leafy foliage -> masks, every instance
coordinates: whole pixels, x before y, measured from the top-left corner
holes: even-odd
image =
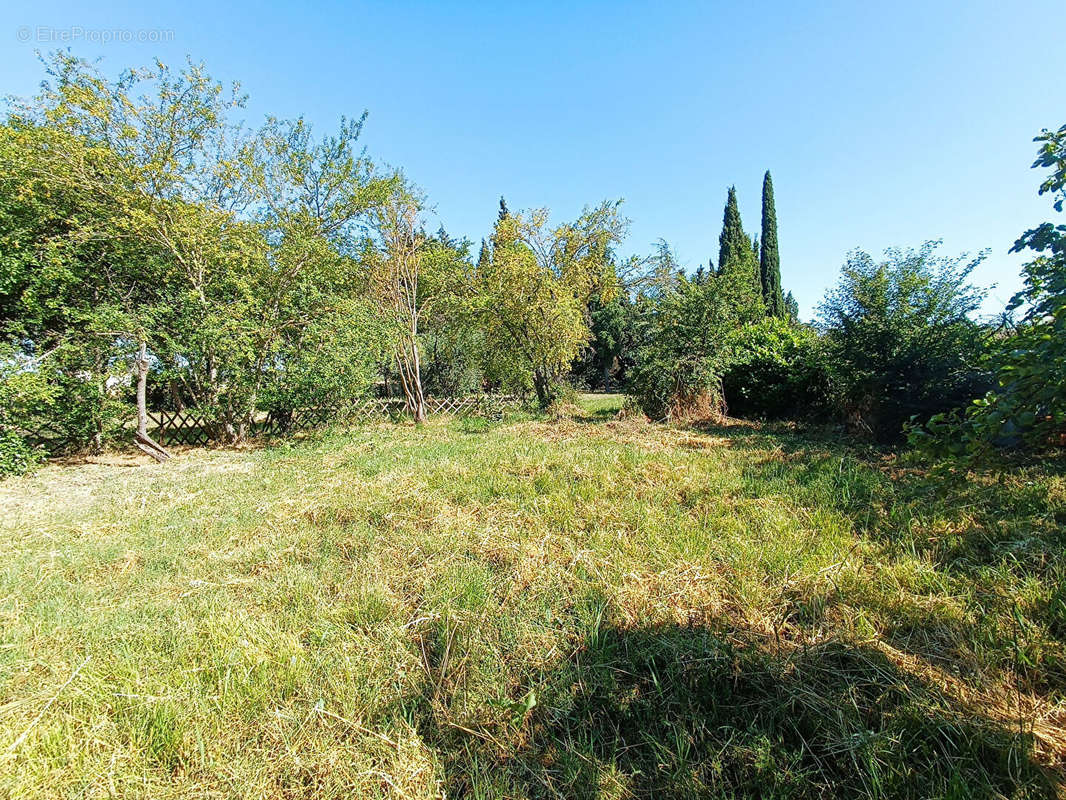
[[[0,477],[25,474],[33,469],[42,459],[42,453],[31,446],[26,439],[13,430],[0,428]]]
[[[1066,225],[1045,223],[1024,233],[1012,248],[1016,253],[1028,248],[1038,255],[1023,268],[1024,288],[1013,297],[1008,309],[1025,309],[1022,321],[1013,333],[996,341],[992,358],[998,386],[960,411],[940,415],[931,420],[927,427],[913,430],[911,441],[929,452],[943,455],[977,457],[990,454],[995,448],[1024,446],[1036,450],[1058,441],[1066,429]],[[1052,193],[1055,210],[1061,212],[1066,192],[1066,125],[1056,131],[1046,131],[1035,139],[1042,143],[1033,168],[1052,167],[1054,171],[1041,184],[1040,193]]]
[[[634,352],[635,306],[626,293],[621,293],[606,304],[593,297],[588,306],[591,338],[589,345],[573,365],[573,376],[587,386],[611,390],[614,385],[625,380],[626,371],[633,363]]]
[[[731,292],[736,295],[735,303],[763,310],[762,288],[759,276],[760,269],[758,257],[753,249],[751,238],[744,232],[738,208],[735,186],[729,188],[723,215],[723,225],[719,240],[719,258],[717,268],[717,274],[726,278],[731,283]]]
[[[619,215],[619,203],[607,202],[585,211],[576,221],[550,228],[547,209],[538,209],[521,214],[509,213],[503,205],[492,238],[492,258],[479,269],[477,297],[485,339],[488,375],[502,385],[521,391],[535,390],[541,406],[548,407],[558,391],[557,384],[591,336],[586,315],[587,304],[594,296],[608,302],[616,290],[615,278],[611,263],[612,247],[621,241],[627,221]]]
[[[386,197],[395,179],[376,175],[369,160],[355,148],[363,121],[343,121],[337,134],[316,139],[305,122],[270,119],[260,132],[248,134],[228,116],[244,104],[235,86],[228,93],[196,63],[176,72],[161,63],[108,80],[92,66],[67,54],[55,54],[48,66],[50,80],[32,103],[14,107],[0,138],[4,180],[0,196],[0,235],[5,241],[0,297],[5,339],[24,365],[59,394],[55,409],[68,408],[82,395],[105,397],[114,366],[142,341],[148,346],[153,378],[168,385],[167,397],[178,406],[195,408],[218,439],[241,440],[257,410],[266,404],[306,402],[312,385],[350,395],[367,390],[367,363],[379,353],[373,317],[365,313],[366,280],[357,257],[366,211]],[[71,431],[71,444],[101,443],[104,432],[120,427],[100,414],[106,403],[98,402],[94,430]],[[332,363],[324,354],[327,319],[337,339]],[[53,429],[62,420],[53,412],[46,421]]]
[[[649,257],[618,255],[628,225],[616,203],[604,202],[565,224],[552,224],[545,209],[513,213],[501,196],[493,232],[473,261],[470,242],[424,231],[422,194],[397,171],[379,169],[359,144],[366,115],[342,119],[333,133],[317,134],[305,120],[270,118],[256,131],[238,120],[246,101],[237,85],[224,86],[193,61],[175,70],[159,62],[112,78],[66,52],[46,60],[47,79],[33,101],[12,104],[0,131],[0,329],[4,436],[45,443],[48,452],[102,446],[129,433],[133,397],[144,419],[143,397],[199,414],[215,440],[241,441],[257,416],[403,386],[417,409],[424,391],[458,395],[488,389],[535,395],[544,409],[567,395],[567,377],[598,387],[624,382],[652,417],[690,418],[730,412],[761,417],[845,417],[854,429],[891,441],[910,420],[931,426],[915,429],[916,441],[944,440],[955,453],[1006,444],[1044,445],[1063,433],[1066,226],[1047,223],[1027,232],[1014,247],[1035,252],[1012,308],[1025,310],[1015,330],[996,334],[971,319],[983,295],[965,283],[977,260],[939,258],[934,242],[914,250],[890,250],[881,262],[858,250],[850,255],[839,285],[822,303],[820,329],[802,328],[794,295],[782,291],[773,179],[763,176],[761,240],[745,234],[733,186],[724,206],[717,262],[688,280],[663,241]],[[1052,171],[1041,187],[1063,207],[1066,127],[1042,133],[1036,165]],[[130,387],[131,362],[138,351],[137,387]],[[965,412],[945,413],[978,395]]]
[[[836,288],[828,293],[820,308],[820,322],[826,333],[827,354],[832,371],[834,399],[852,427],[885,442],[900,437],[904,424],[913,417],[923,420],[952,408],[989,384],[989,373],[981,363],[988,331],[969,317],[979,306],[984,295],[965,281],[984,256],[948,258],[935,255],[939,242],[928,242],[918,249],[888,249],[882,262],[859,250],[850,253]]]
[[[730,271],[706,277],[702,282],[684,279],[650,305],[644,325],[643,337],[631,379],[631,389],[644,412],[653,418],[687,419],[713,417],[724,412],[722,377],[731,360],[730,335],[737,327],[753,322],[762,316],[762,305],[750,303],[750,288],[746,276]]]
[[[830,379],[830,368],[824,347],[816,331],[810,327],[793,325],[776,317],[768,317],[733,331],[726,340],[730,356],[728,368],[723,373],[723,389],[730,414],[742,417],[812,419],[827,414]]]

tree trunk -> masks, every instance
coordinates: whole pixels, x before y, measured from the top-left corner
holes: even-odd
[[[414,414],[416,423],[420,424],[426,421],[426,409],[424,396],[421,379],[421,369],[417,340],[412,333],[411,345],[412,357],[412,380],[415,398],[415,409]]]
[[[141,340],[136,363],[137,375],[136,401],[137,405],[137,431],[138,437],[147,437],[146,387],[149,364],[146,351],[146,342]]]
[[[412,338],[407,341],[401,342],[396,351],[396,361],[407,407],[416,423],[421,424],[426,420],[425,399],[421,383],[420,364],[416,340]]]
[[[136,362],[137,374],[137,388],[136,392],[137,416],[136,447],[159,462],[164,462],[170,458],[170,454],[161,446],[149,437],[147,431],[148,414],[146,404],[146,388],[149,363],[147,358],[146,341],[142,339],[140,344]]]
[[[183,401],[179,390],[177,381],[172,379],[168,384],[168,388],[173,405],[173,411],[180,412],[184,411],[185,405]]]
[[[550,405],[553,398],[550,388],[551,383],[550,376],[539,368],[534,371],[534,387],[541,407],[546,408]]]

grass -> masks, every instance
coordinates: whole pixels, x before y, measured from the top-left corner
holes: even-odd
[[[782,797],[1052,797],[1063,791],[1066,737],[1066,478],[1055,464],[1000,474],[931,475],[894,457],[792,430],[739,425],[694,431],[614,417],[621,398],[598,396],[575,418],[434,419],[424,426],[380,424],[254,450],[187,450],[165,467],[121,461],[58,465],[0,484],[0,797],[467,797],[471,798]]]

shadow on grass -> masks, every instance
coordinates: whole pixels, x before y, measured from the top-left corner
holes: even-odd
[[[951,701],[934,686],[902,670],[875,647],[831,641],[787,652],[774,651],[732,626],[669,626],[629,629],[603,623],[572,654],[534,680],[538,705],[505,733],[479,734],[429,719],[422,729],[423,740],[436,748],[444,764],[448,797],[631,798],[1018,797],[1054,797],[1052,786],[1031,759],[1029,737]]]
[[[976,471],[946,471],[906,464],[888,450],[859,443],[824,430],[769,426],[758,430],[737,426],[707,426],[693,429],[729,442],[731,449],[747,453],[748,461],[743,468],[744,489],[749,496],[783,495],[798,504],[832,509],[849,517],[856,533],[927,556],[942,570],[973,578],[990,566],[1007,560],[1017,577],[1029,576],[1055,564],[1066,550],[1066,503],[1054,497],[1053,481],[1066,476],[1066,456],[1030,465],[1027,475],[1010,468]],[[949,532],[933,536],[932,527]]]
[[[853,532],[881,548],[880,562],[889,570],[896,561],[925,562],[936,570],[920,579],[902,572],[915,588],[889,593],[865,584],[844,589],[831,582],[799,587],[800,595],[787,599],[799,621],[815,627],[835,615],[850,618],[860,611],[893,646],[965,674],[992,671],[1053,703],[1066,694],[1066,504],[1061,488],[1066,458],[1048,459],[1022,468],[961,471],[933,470],[890,455],[887,451],[797,432],[763,438],[719,427],[703,429],[710,435],[730,437],[730,447],[747,451],[742,490],[750,497],[780,496],[793,506],[819,510],[830,509],[848,519]],[[954,613],[952,601],[941,605],[922,601],[931,593],[964,599],[964,614]]]

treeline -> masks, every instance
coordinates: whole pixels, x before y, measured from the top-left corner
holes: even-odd
[[[763,187],[761,239],[745,234],[732,187],[727,197],[717,259],[688,276],[676,268],[670,280],[590,308],[593,347],[575,364],[575,377],[590,386],[625,387],[643,411],[654,418],[693,419],[731,415],[769,419],[795,419],[843,425],[852,433],[889,443],[903,439],[938,457],[971,459],[1066,444],[1066,226],[1046,223],[1024,233],[1010,249],[1035,253],[1023,270],[1024,287],[995,321],[977,319],[987,293],[968,282],[973,269],[988,255],[946,257],[938,253],[940,243],[932,240],[915,249],[889,249],[880,260],[860,250],[849,253],[838,282],[819,304],[815,323],[801,324],[791,292],[783,296],[772,180],[767,172]],[[1039,190],[1053,195],[1055,211],[1062,212],[1066,179],[1066,126],[1037,136],[1040,149],[1034,167],[1053,170]]]
[[[589,344],[588,304],[606,303],[655,269],[655,258],[622,260],[616,255],[627,226],[617,203],[603,202],[568,223],[552,223],[545,209],[512,214],[504,208],[475,262],[470,242],[425,230],[425,198],[401,171],[376,164],[358,143],[365,119],[343,120],[336,131],[321,137],[303,120],[268,119],[260,129],[248,130],[239,119],[245,100],[237,86],[223,87],[195,63],[176,71],[161,63],[110,79],[82,60],[60,52],[46,62],[47,80],[34,100],[13,105],[0,131],[0,348],[0,427],[12,469],[34,457],[30,445],[44,430],[58,446],[101,448],[108,440],[128,436],[135,415],[139,442],[147,442],[146,410],[153,406],[194,411],[217,441],[238,442],[247,436],[258,413],[331,403],[374,391],[401,392],[416,421],[425,417],[425,395],[497,390],[535,395],[544,406],[554,399],[576,355]]]
[[[1040,252],[1014,305],[1025,311],[1017,327],[981,325],[971,318],[983,296],[965,282],[977,260],[939,258],[935,246],[889,252],[882,262],[855,251],[821,307],[818,325],[801,324],[792,294],[783,291],[772,180],[764,177],[760,238],[744,232],[733,188],[728,193],[717,257],[688,276],[662,241],[649,256],[621,255],[628,224],[617,201],[589,207],[575,220],[554,224],[544,208],[512,213],[502,198],[491,236],[479,245],[426,229],[426,199],[401,171],[374,162],[359,144],[365,114],[322,136],[303,120],[270,119],[253,131],[240,122],[245,100],[238,86],[224,87],[195,63],[176,71],[160,63],[109,79],[84,61],[63,53],[51,56],[39,96],[10,106],[0,140],[0,471],[23,470],[43,454],[34,445],[45,431],[54,447],[99,448],[132,432],[146,442],[148,407],[195,411],[217,441],[238,442],[248,435],[258,414],[338,401],[373,392],[401,392],[416,421],[425,416],[425,396],[498,391],[525,394],[547,407],[577,383],[626,389],[650,417],[679,419],[723,414],[847,421],[853,429],[885,439],[897,438],[909,420],[933,421],[924,435],[950,449],[973,451],[979,442],[1044,442],[1062,422],[1060,400],[1043,362],[1061,349],[1062,226],[1038,227],[1017,244]],[[1042,164],[1057,170],[1042,190],[1062,195],[1062,131],[1043,136]]]

